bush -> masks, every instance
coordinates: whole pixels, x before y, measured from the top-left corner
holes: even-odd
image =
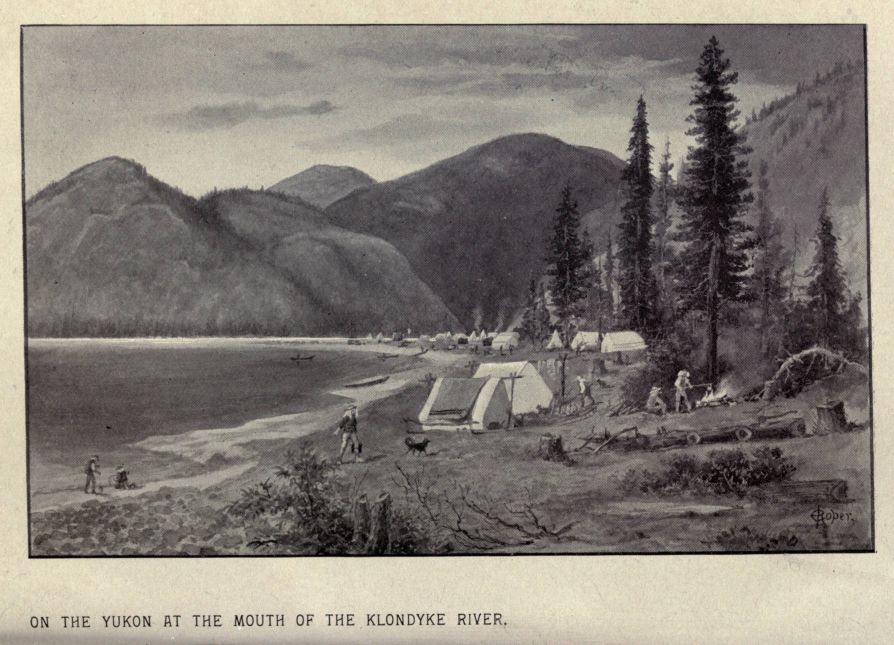
[[[796,468],[779,448],[764,447],[756,450],[751,456],[740,450],[711,451],[704,460],[689,454],[678,455],[662,462],[665,469],[658,474],[648,470],[639,471],[629,470],[618,481],[619,487],[626,492],[637,492],[663,495],[688,494],[708,494],[745,496],[750,488],[773,482],[787,479]]]
[[[744,526],[739,528],[724,530],[711,541],[703,542],[709,546],[718,546],[727,551],[786,552],[800,549],[801,539],[794,533],[786,529],[773,535]]]

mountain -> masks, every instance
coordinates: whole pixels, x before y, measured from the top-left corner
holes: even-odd
[[[766,106],[745,126],[748,144],[752,149],[750,164],[754,179],[761,160],[767,160],[772,206],[785,227],[785,241],[790,247],[795,226],[799,236],[797,267],[802,273],[809,265],[814,253],[814,245],[807,241],[816,234],[817,210],[823,188],[828,188],[833,222],[839,241],[839,254],[852,290],[867,294],[866,179],[866,139],[864,67],[862,63],[840,64],[824,75],[818,75],[812,83],[799,86],[798,91]]]
[[[436,295],[414,275],[405,258],[388,242],[335,227],[317,209],[284,196],[248,190],[227,191],[196,200],[152,177],[140,164],[114,157],[91,163],[38,193],[26,203],[27,283],[29,334],[36,336],[97,336],[230,334],[285,335],[371,332],[411,327],[429,329],[455,325],[456,321]]]
[[[316,165],[269,187],[270,191],[299,197],[308,203],[320,208],[325,208],[334,202],[346,196],[359,188],[367,187],[376,183],[372,177],[355,168],[347,166]]]
[[[543,271],[546,244],[563,185],[570,184],[590,233],[601,240],[614,218],[622,162],[606,151],[567,144],[555,138],[539,134],[519,134],[496,139],[403,177],[360,189],[329,206],[325,212],[337,226],[383,238],[393,244],[406,256],[416,273],[435,291],[466,327],[483,323],[490,329],[503,326],[523,303],[530,279]]]

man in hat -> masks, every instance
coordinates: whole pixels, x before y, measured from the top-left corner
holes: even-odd
[[[85,468],[86,480],[84,491],[86,493],[96,494],[96,478],[99,473],[99,459],[98,455],[93,455],[88,462]]]
[[[650,391],[650,393],[645,407],[646,411],[654,414],[663,415],[667,413],[667,407],[660,395],[661,388],[657,386],[653,386]]]
[[[336,429],[336,434],[341,432],[341,443],[338,462],[342,464],[346,449],[350,446],[352,453],[355,453],[355,461],[360,461],[360,455],[362,451],[362,445],[360,442],[357,427],[357,407],[353,404],[347,408]]]
[[[687,412],[691,412],[691,406],[688,399],[687,390],[691,388],[690,373],[686,370],[680,370],[675,381],[675,409],[678,414],[680,411],[680,406],[681,402],[684,404]]]
[[[580,397],[580,404],[581,408],[594,404],[594,400],[591,391],[591,383],[584,379],[583,375],[578,375],[577,378]]]

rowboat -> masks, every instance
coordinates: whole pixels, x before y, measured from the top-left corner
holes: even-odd
[[[383,383],[389,379],[389,375],[384,375],[358,382],[347,384],[343,387],[350,388],[358,388],[367,387]]]

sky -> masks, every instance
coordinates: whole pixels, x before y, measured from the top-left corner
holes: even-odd
[[[641,93],[647,102],[651,139],[657,150],[669,138],[674,158],[684,155],[689,142],[685,134],[695,68],[705,42],[715,34],[741,79],[735,89],[743,115],[830,68],[838,60],[863,60],[863,28],[852,26],[672,26],[160,27],[28,27],[23,30],[23,65],[26,196],[80,166],[113,154],[145,164],[149,173],[197,197],[214,188],[268,186],[318,163],[355,166],[380,181],[393,179],[497,137],[520,132],[541,132],[574,144],[603,148],[624,159],[636,100]]]

